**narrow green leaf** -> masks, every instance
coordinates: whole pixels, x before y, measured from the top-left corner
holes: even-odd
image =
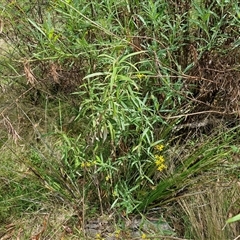
[[[230,223],[235,222],[240,220],[240,214],[237,215],[233,217],[228,219],[227,222],[228,223]]]
[[[111,73],[107,72],[95,72],[97,73],[93,73],[88,75],[83,78],[83,80],[95,77],[100,76],[108,75]]]
[[[41,26],[39,26],[34,22],[30,19],[27,20],[40,32],[46,37],[46,35],[44,31],[39,27]]]
[[[138,52],[134,52],[127,55],[120,59],[119,64],[123,62],[127,59],[133,56],[141,54],[147,52],[145,51],[140,51]]]

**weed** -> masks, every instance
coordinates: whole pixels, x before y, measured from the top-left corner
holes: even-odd
[[[205,211],[210,215],[204,215],[204,211],[191,208],[191,203],[183,199],[194,191],[222,177],[228,182],[238,178],[239,118],[239,38],[239,9],[237,1],[184,1],[100,1],[83,2],[60,0],[30,4],[24,0],[16,2],[3,1],[0,5],[1,17],[0,34],[6,44],[2,45],[0,65],[2,94],[0,98],[1,151],[5,153],[0,172],[3,183],[0,187],[1,207],[1,222],[14,215],[18,217],[24,212],[39,213],[43,203],[59,207],[66,206],[74,211],[83,229],[88,217],[96,213],[103,215],[108,209],[126,218],[133,214],[176,203],[180,204],[187,220],[194,225],[184,232],[189,232],[189,238],[194,233],[201,239],[216,235],[220,239],[227,239],[231,234],[228,230],[220,235],[211,230],[213,224],[208,216],[217,212],[226,200],[222,194],[217,206],[210,195],[206,196],[219,208]],[[199,205],[204,201],[202,194],[196,200]],[[206,232],[198,230],[206,225],[210,226]],[[46,234],[47,226],[36,234]],[[228,212],[224,210],[219,218],[223,219]],[[205,216],[203,221],[199,222],[198,214]],[[20,165],[15,170],[14,160]]]

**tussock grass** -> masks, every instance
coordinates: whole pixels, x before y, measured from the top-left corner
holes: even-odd
[[[180,206],[184,211],[184,216],[182,216],[182,221],[187,220],[186,224],[190,226],[185,233],[185,236],[189,238],[200,239],[236,239],[239,235],[239,223],[235,223],[230,225],[226,225],[226,219],[231,216],[235,216],[238,211],[239,207],[239,185],[236,181],[223,183],[225,182],[220,178],[216,184],[210,184],[209,189],[202,188],[204,192],[200,194],[196,193],[195,195],[180,199],[178,202]],[[201,193],[201,188],[197,190]]]

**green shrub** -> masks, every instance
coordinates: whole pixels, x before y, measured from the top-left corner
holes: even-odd
[[[159,206],[174,200],[186,191],[191,189],[206,172],[215,170],[233,153],[231,146],[238,146],[237,114],[239,98],[239,67],[235,63],[238,56],[239,9],[236,1],[232,2],[226,1],[187,1],[179,3],[172,1],[99,1],[86,2],[58,0],[42,3],[29,4],[25,1],[12,2],[4,1],[1,5],[2,17],[5,24],[2,37],[12,45],[1,63],[2,76],[10,86],[7,90],[13,100],[8,107],[3,107],[4,114],[9,114],[12,128],[20,125],[21,137],[35,136],[25,142],[27,159],[23,161],[39,179],[45,188],[58,193],[72,205],[86,209],[89,201],[99,207],[102,213],[108,207],[130,214],[134,211],[143,211],[154,206]],[[210,125],[213,131],[203,130],[199,127],[184,129],[186,135],[179,137],[178,126],[208,126],[209,118],[217,119],[217,123],[223,123],[220,129]],[[177,157],[172,157],[171,150],[177,148]],[[228,121],[236,128],[227,128]],[[199,134],[193,135],[194,130],[199,130]],[[181,151],[182,147],[189,152]],[[197,184],[205,184],[201,181]]]

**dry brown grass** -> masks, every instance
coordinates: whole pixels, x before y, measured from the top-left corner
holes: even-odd
[[[74,210],[70,208],[65,206],[61,206],[56,204],[54,208],[47,206],[45,210],[44,210],[29,214],[22,214],[22,219],[11,219],[5,224],[0,229],[0,239],[29,239],[33,240],[56,239],[82,239],[82,233],[76,228],[80,228],[75,224],[78,222],[76,218],[75,220]]]
[[[189,225],[185,224],[185,230],[190,232],[185,232],[191,239],[206,240],[206,239],[217,240],[231,240],[235,239],[239,236],[240,230],[240,223],[238,222],[226,225],[226,221],[229,217],[233,216],[239,212],[240,204],[240,198],[239,193],[240,187],[240,183],[235,181],[227,184],[216,183],[210,186],[208,186],[204,193],[193,195],[185,198],[181,198],[178,202],[186,216],[185,216]]]

